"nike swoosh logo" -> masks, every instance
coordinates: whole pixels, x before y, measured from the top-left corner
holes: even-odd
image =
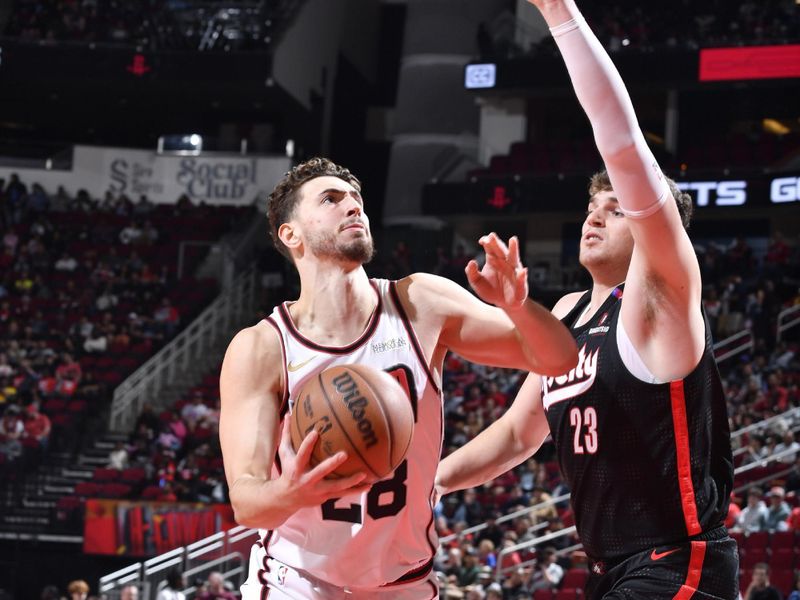
[[[300,369],[309,363],[313,360],[314,360],[314,357],[313,357],[299,363],[293,364],[290,361],[287,366],[287,367],[289,371],[294,372]]]
[[[681,548],[675,548],[664,552],[657,553],[655,549],[652,552],[650,556],[651,560],[657,561],[677,551]]]

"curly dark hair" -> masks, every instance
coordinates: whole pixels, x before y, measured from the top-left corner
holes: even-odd
[[[302,185],[315,178],[325,176],[331,176],[339,178],[353,186],[357,191],[361,192],[361,183],[348,169],[334,163],[326,158],[314,157],[294,167],[287,172],[268,197],[267,213],[270,227],[270,235],[277,250],[291,261],[291,254],[278,235],[278,230],[281,225],[291,219],[293,213],[299,199],[297,192]]]
[[[693,205],[691,197],[688,193],[681,191],[674,180],[664,175],[672,195],[676,202],[684,229],[688,230],[693,212]],[[599,192],[610,191],[613,189],[608,174],[606,170],[601,170],[591,177],[588,190],[590,198]]]

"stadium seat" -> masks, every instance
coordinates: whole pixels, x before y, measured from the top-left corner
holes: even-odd
[[[563,580],[562,578],[561,586],[566,589],[571,588],[585,588],[585,586],[589,576],[588,570],[580,568],[570,568],[565,574]]]
[[[108,468],[104,468],[96,468],[93,473],[93,480],[98,483],[103,483],[116,481],[119,477],[121,472],[116,469]]]
[[[747,553],[754,549],[766,549],[769,545],[769,532],[763,531],[758,532],[753,532],[744,539],[744,551]]]
[[[562,589],[557,591],[555,595],[554,600],[579,600],[584,597],[583,592],[579,589],[569,588],[571,589]]]
[[[782,532],[773,532],[770,538],[770,546],[773,552],[779,549],[787,548],[792,549],[797,547],[796,531],[784,531]]]

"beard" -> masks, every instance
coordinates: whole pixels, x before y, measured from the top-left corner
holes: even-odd
[[[320,257],[336,259],[343,259],[349,262],[356,262],[363,265],[369,263],[375,255],[375,250],[372,238],[366,235],[358,237],[346,242],[337,239],[334,234],[321,234],[308,237],[308,242],[309,248],[313,254]]]

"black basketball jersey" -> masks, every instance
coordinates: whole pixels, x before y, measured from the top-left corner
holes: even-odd
[[[686,540],[720,525],[726,517],[734,478],[726,404],[706,322],[706,349],[697,367],[685,379],[661,384],[646,383],[630,373],[623,362],[617,344],[617,330],[623,291],[620,285],[586,324],[572,328],[591,300],[588,291],[562,321],[571,330],[579,349],[579,364],[567,374],[557,377],[543,377],[543,403],[556,448],[561,471],[571,490],[571,501],[580,538],[590,559],[612,561],[646,549]]]

